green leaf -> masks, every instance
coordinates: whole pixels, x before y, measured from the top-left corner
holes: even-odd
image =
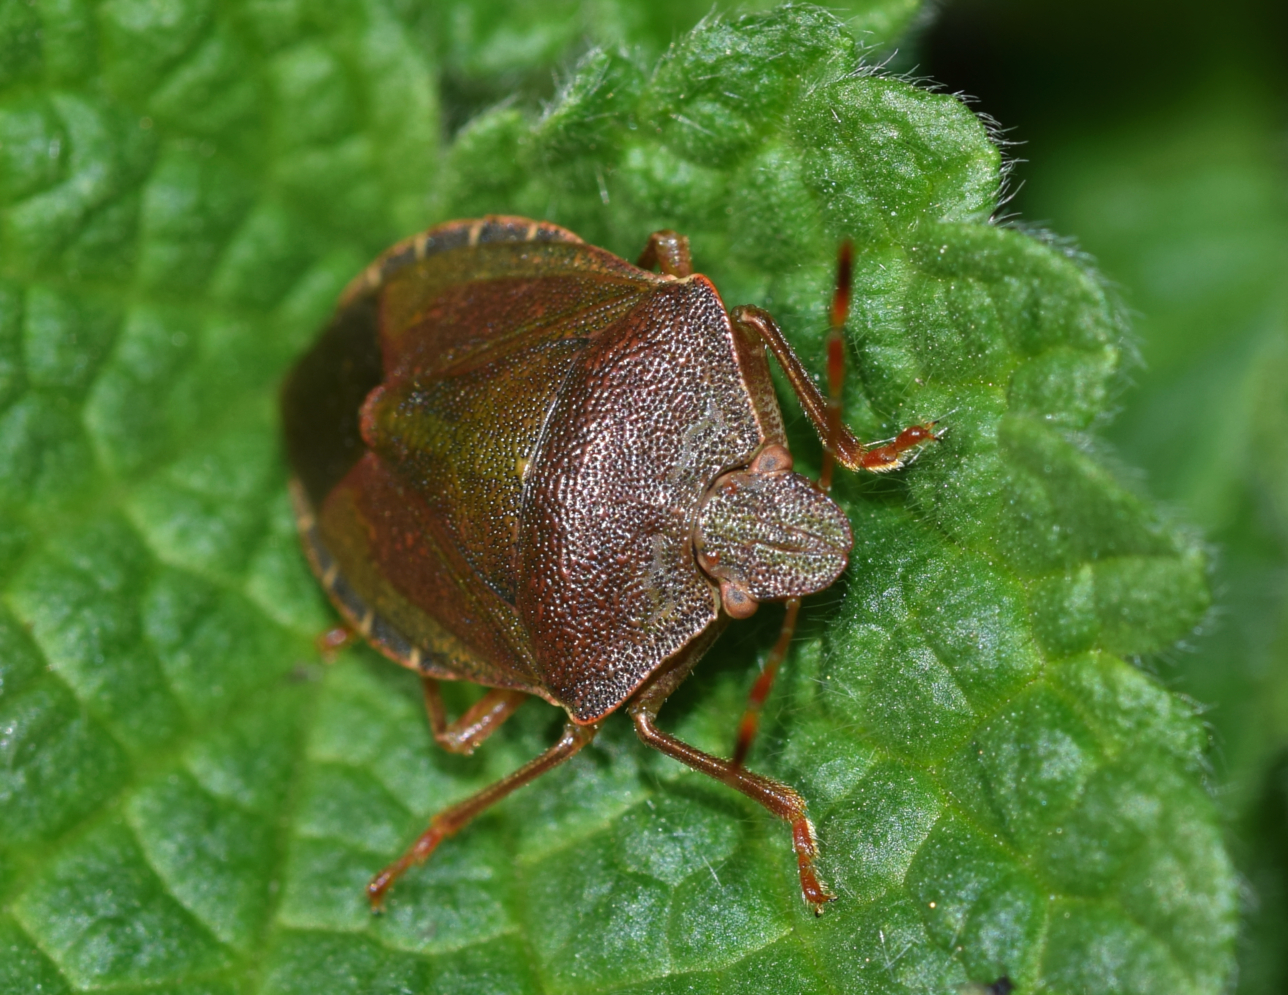
[[[651,66],[647,50],[588,52],[541,114],[511,103],[481,115],[438,149],[439,82],[452,66],[524,66],[465,44],[450,57],[428,6],[113,1],[48,3],[6,15],[0,117],[0,844],[0,990],[203,992],[938,992],[1009,976],[1023,992],[1217,992],[1229,977],[1235,924],[1235,882],[1203,783],[1205,734],[1188,705],[1123,657],[1161,652],[1195,628],[1209,603],[1202,547],[1099,461],[1094,439],[1123,361],[1121,313],[1081,258],[994,222],[1002,161],[986,129],[960,101],[865,68],[859,43],[831,14],[807,6],[703,23]],[[533,703],[472,758],[432,750],[414,677],[361,649],[322,666],[311,642],[331,618],[297,548],[276,437],[275,387],[348,278],[380,247],[432,220],[489,212],[548,217],[629,258],[656,227],[681,229],[728,301],[766,305],[817,369],[837,243],[851,236],[858,253],[846,417],[869,437],[939,416],[949,434],[906,473],[837,484],[858,536],[845,582],[813,603],[751,763],[800,787],[812,806],[837,903],[817,921],[801,905],[786,829],[743,798],[644,749],[618,719],[581,756],[485,815],[397,886],[384,917],[369,915],[361,888],[439,809],[510,771],[550,742],[557,713]],[[663,724],[702,747],[726,753],[754,662],[774,640],[770,611],[726,636],[662,715]],[[908,4],[857,7],[861,25],[902,26]],[[817,446],[790,401],[793,442],[803,465],[817,460]],[[483,39],[503,36],[502,8],[478,8]]]
[[[1241,951],[1239,992],[1270,994],[1288,984],[1288,963],[1282,939],[1288,927],[1288,874],[1282,855],[1288,814],[1283,804],[1288,735],[1288,598],[1280,580],[1288,566],[1288,392],[1288,303],[1283,277],[1288,261],[1288,186],[1275,146],[1279,130],[1272,99],[1249,82],[1231,83],[1216,69],[1196,92],[1147,128],[1107,122],[1066,135],[1032,186],[1045,192],[1037,209],[1080,232],[1087,247],[1123,278],[1142,317],[1137,326],[1147,370],[1112,433],[1121,450],[1144,467],[1152,488],[1204,526],[1220,551],[1215,578],[1222,613],[1168,669],[1197,700],[1215,705],[1206,716],[1221,751],[1214,758],[1222,812],[1254,894]]]
[[[450,0],[417,6],[409,17],[423,46],[438,56],[448,119],[455,128],[465,123],[472,115],[497,103],[512,101],[516,96],[550,98],[551,68],[586,50],[590,41],[601,46],[632,49],[638,58],[652,62],[680,35],[695,26],[702,17],[724,10],[742,11],[774,7],[773,0],[707,3],[690,0],[657,0],[648,4],[617,0],[546,0],[539,5],[503,0]],[[913,25],[922,8],[921,0],[849,0],[829,7],[864,44],[886,50]]]

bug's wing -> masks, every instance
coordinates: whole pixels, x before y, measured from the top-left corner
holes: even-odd
[[[517,604],[535,644],[537,668],[544,684],[578,721],[590,721],[618,707],[649,675],[718,620],[718,602],[711,583],[696,566],[691,537],[703,493],[723,470],[745,465],[769,435],[780,433],[775,410],[771,425],[759,416],[747,392],[740,347],[715,289],[702,277],[657,286],[626,318],[580,353],[549,419],[523,505],[519,539],[521,587]]]
[[[541,693],[527,641],[514,608],[483,583],[421,497],[376,455],[368,452],[327,497],[317,516],[322,556],[330,556],[338,569],[328,578],[324,564],[320,572],[336,604],[373,643],[401,663],[434,675]]]
[[[558,245],[573,246],[574,267],[584,270],[597,262],[611,269],[632,269],[605,251],[584,246],[575,235],[553,224],[515,217],[494,217],[449,222],[416,235],[388,249],[345,290],[335,317],[289,374],[282,393],[282,417],[288,457],[310,506],[318,508],[329,492],[368,451],[360,431],[359,414],[366,396],[383,381],[406,350],[414,347],[417,334],[426,334],[424,373],[508,335],[507,329],[490,320],[466,332],[477,296],[477,281],[503,275],[508,265],[518,280],[528,279]],[[426,328],[416,313],[432,308],[440,295],[454,290],[456,309],[447,315],[450,325]],[[460,294],[462,281],[473,290]]]
[[[330,491],[367,452],[359,427],[359,413],[366,396],[380,383],[383,373],[376,323],[377,312],[375,299],[364,298],[339,311],[312,346],[296,364],[283,386],[281,407],[287,455],[308,509],[318,509]]]
[[[489,363],[527,349],[539,341],[590,339],[633,307],[661,278],[642,271],[604,250],[578,242],[501,242],[453,250],[404,268],[391,277],[380,293],[380,330],[386,378],[439,378]]]
[[[579,353],[593,339],[635,307],[657,282],[646,274],[601,273],[592,266],[605,257],[618,267],[627,265],[598,249],[582,245],[498,246],[444,259],[442,268],[414,267],[392,282],[381,302],[386,381],[366,400],[361,429],[366,442],[429,507],[462,557],[500,597],[512,604],[517,590],[515,547],[522,490],[541,431]]]
[[[374,451],[435,518],[460,556],[498,596],[513,605],[516,584],[514,548],[523,481],[536,443],[556,393],[583,342],[557,341],[540,343],[498,361],[440,380],[418,377],[395,380],[374,394],[366,408],[365,433]]]
[[[527,635],[512,605],[518,509],[525,473],[542,427],[575,355],[659,281],[605,252],[557,235],[561,230],[513,218],[447,225],[420,238],[433,240],[432,252],[414,241],[385,255],[349,293],[335,322],[294,373],[286,391],[287,443],[304,489],[317,512],[320,555],[337,564],[331,597],[359,626],[371,611],[373,642],[402,663],[416,664],[396,643],[425,650],[422,669],[543,694]],[[327,425],[309,427],[316,411]]]

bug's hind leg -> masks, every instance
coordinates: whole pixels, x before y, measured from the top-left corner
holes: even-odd
[[[326,664],[334,663],[342,651],[357,643],[359,636],[352,628],[342,623],[331,627],[320,633],[314,639],[315,648]]]
[[[814,865],[818,855],[818,842],[804,799],[791,787],[706,753],[658,729],[654,721],[663,703],[687,675],[696,659],[696,655],[688,661],[663,674],[636,693],[628,706],[628,711],[643,742],[668,756],[737,790],[760,804],[791,825],[803,899],[820,916],[825,905],[835,898],[818,878]]]
[[[438,681],[425,675],[422,679],[425,704],[434,738],[438,744],[449,752],[468,755],[493,733],[529,696],[524,692],[506,689],[492,689],[454,721],[448,723]]]
[[[513,773],[463,801],[433,816],[427,829],[403,855],[372,878],[367,887],[367,895],[373,910],[378,911],[383,904],[385,895],[396,880],[409,868],[427,859],[441,842],[461,830],[477,815],[509,794],[572,757],[595,737],[599,725],[578,726],[569,721],[558,741],[548,750]]]

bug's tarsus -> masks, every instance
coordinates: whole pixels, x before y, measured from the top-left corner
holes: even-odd
[[[899,469],[907,465],[914,459],[915,455],[906,455],[911,450],[918,450],[921,446],[939,439],[934,429],[936,422],[929,422],[904,428],[891,442],[865,449],[860,458],[859,466],[871,472],[882,473]]]
[[[349,626],[342,624],[338,624],[319,634],[314,641],[315,647],[325,663],[334,663],[340,652],[357,642],[358,634]]]

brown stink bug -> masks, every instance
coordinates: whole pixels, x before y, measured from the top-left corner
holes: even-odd
[[[932,425],[913,426],[883,446],[865,447],[839,421],[842,339],[849,292],[849,249],[843,249],[829,343],[830,401],[824,398],[768,314],[750,306],[727,312],[711,281],[692,272],[687,240],[671,232],[655,233],[635,266],[554,225],[509,216],[439,225],[388,250],[344,292],[333,320],[291,373],[283,392],[283,413],[300,532],[311,566],[348,624],[389,658],[420,673],[434,738],[448,750],[469,754],[531,694],[567,710],[568,722],[558,743],[508,777],[438,814],[406,854],[371,880],[368,896],[376,908],[395,879],[488,806],[579,752],[608,715],[624,705],[645,744],[750,796],[791,825],[804,900],[818,912],[832,897],[815,874],[817,841],[802,798],[792,788],[743,768],[759,714],[794,627],[800,597],[830,586],[844,569],[853,540],[847,519],[827,495],[833,458],[851,469],[888,470],[901,466],[908,451],[934,438]],[[742,720],[732,761],[711,756],[656,728],[658,711],[731,618],[746,618],[765,600],[788,602],[788,620]],[[818,484],[794,473],[765,353],[775,356],[824,443],[824,469]],[[493,689],[453,723],[445,717],[438,680],[468,680]]]

